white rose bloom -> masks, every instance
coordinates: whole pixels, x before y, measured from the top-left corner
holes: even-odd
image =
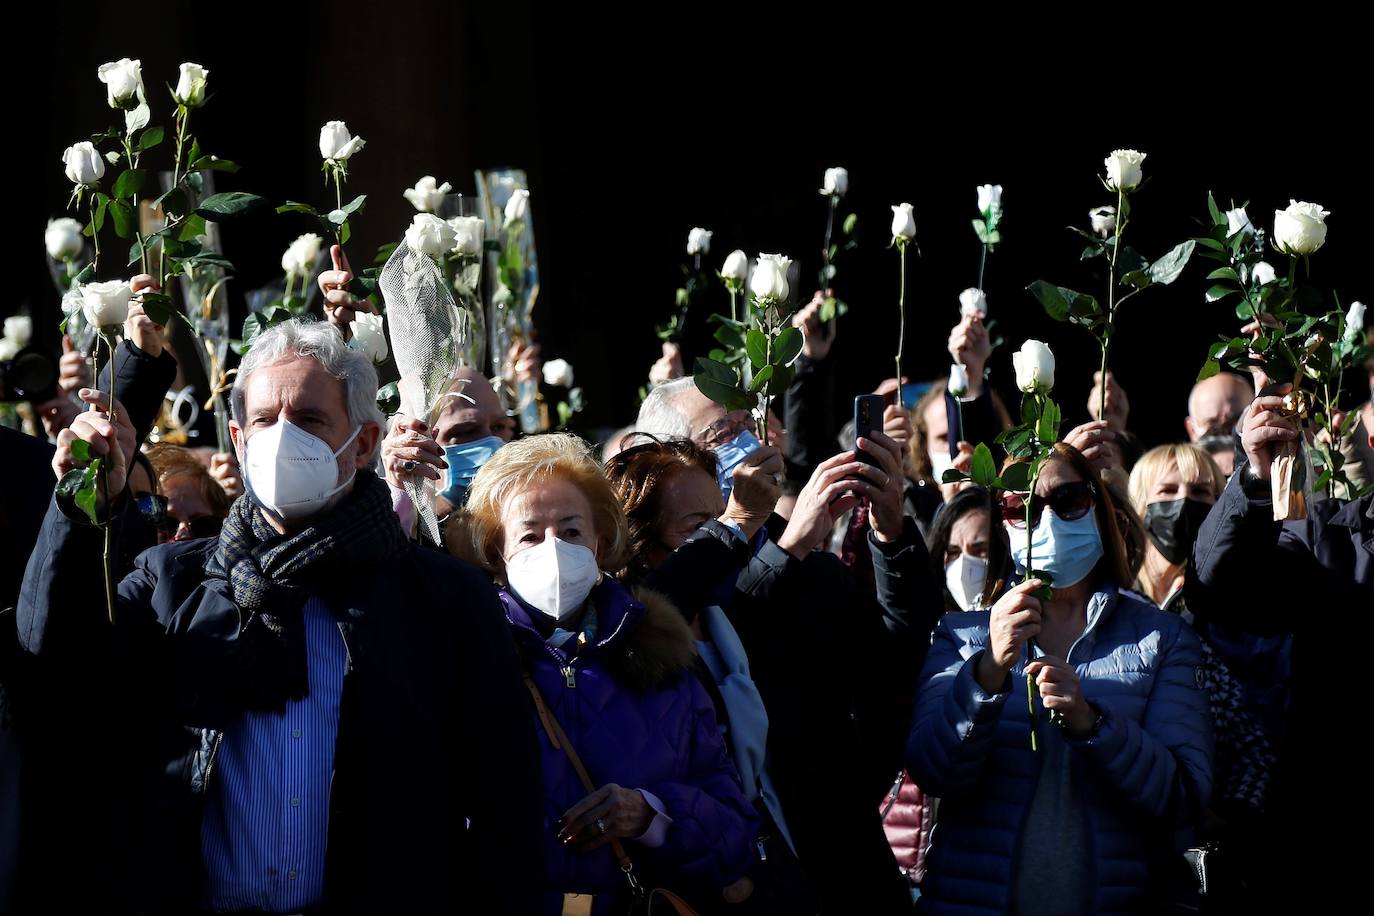
[[[8,338],[0,338],[0,361],[9,361],[14,359],[18,354],[22,348],[14,341]]]
[[[140,61],[123,58],[116,62],[102,64],[98,69],[98,77],[107,87],[107,100],[110,107],[118,109],[132,107],[130,103],[136,101],[143,93]]]
[[[308,233],[300,236],[290,245],[282,257],[281,266],[285,273],[308,279],[313,273],[322,245],[322,237],[313,233]]]
[[[711,238],[713,234],[711,231],[698,227],[690,230],[687,245],[687,252],[688,256],[705,255],[709,253]]]
[[[321,128],[319,143],[320,152],[323,159],[336,162],[344,162],[365,146],[365,141],[360,137],[352,137],[344,121],[335,120],[329,122]]]
[[[976,288],[967,288],[959,295],[961,315],[966,316],[977,315],[981,317],[986,317],[988,309],[984,292]]]
[[[130,284],[125,279],[85,284],[82,288],[84,316],[91,325],[101,329],[122,325],[127,317],[130,299],[132,295]]]
[[[977,190],[978,206],[979,212],[985,214],[994,211],[1000,214],[1000,204],[1002,193],[1002,185],[980,185]]]
[[[1252,276],[1255,282],[1262,286],[1273,282],[1276,278],[1276,272],[1274,267],[1267,262],[1261,261],[1255,264],[1252,270]]]
[[[555,359],[543,364],[543,378],[546,385],[557,387],[571,388],[574,378],[572,365],[563,359]]]
[[[1026,341],[1018,352],[1012,354],[1018,390],[1028,393],[1048,393],[1054,385],[1055,359],[1053,354],[1045,343],[1032,339]]]
[[[12,341],[21,349],[29,344],[31,340],[33,327],[31,318],[27,316],[12,316],[4,320],[4,329],[3,334],[4,338]]]
[[[507,225],[526,219],[528,211],[529,191],[525,189],[515,189],[506,204],[504,210],[505,221]]]
[[[759,301],[780,302],[787,299],[790,291],[787,279],[787,270],[790,265],[790,260],[779,255],[760,254],[750,281],[750,290]]]
[[[410,249],[439,259],[453,249],[457,241],[455,228],[447,222],[431,214],[422,213],[415,216],[410,227],[405,232],[405,241]]]
[[[1357,301],[1352,303],[1346,315],[1344,337],[1353,345],[1357,344],[1364,338],[1364,325],[1366,306],[1362,303]],[[6,335],[9,336],[9,319],[6,323]]]
[[[56,261],[64,261],[74,258],[82,252],[84,245],[82,234],[83,227],[81,223],[69,217],[63,217],[49,222],[45,231],[45,246],[49,257]]]
[[[1147,155],[1131,149],[1114,150],[1104,161],[1107,172],[1107,184],[1111,189],[1129,192],[1138,187],[1142,179],[1142,164]]]
[[[841,197],[847,193],[848,183],[848,170],[841,167],[827,168],[824,174],[823,186],[820,190],[821,195]]]
[[[1228,225],[1227,233],[1228,237],[1242,231],[1253,236],[1255,229],[1249,218],[1245,209],[1241,207],[1226,211],[1225,215]]]
[[[908,203],[892,205],[893,217],[891,229],[894,239],[901,239],[908,242],[916,235],[916,225],[912,205]]]
[[[190,62],[180,64],[179,80],[173,93],[175,101],[189,108],[201,107],[205,100],[205,89],[209,71],[198,64]]]
[[[438,207],[447,193],[451,192],[451,185],[448,181],[439,186],[433,176],[423,176],[413,188],[403,190],[403,195],[417,211],[426,212],[434,212]]]
[[[1116,208],[1112,206],[1101,206],[1089,211],[1091,227],[1094,233],[1103,238],[1107,238],[1114,234],[1116,229]]]
[[[746,254],[741,250],[735,250],[725,260],[720,272],[723,279],[732,281],[741,282],[747,278],[748,270],[748,260]]]
[[[66,177],[74,183],[89,186],[98,182],[105,174],[105,161],[90,141],[81,141],[66,149],[63,154]]]
[[[1310,255],[1322,247],[1326,239],[1327,229],[1323,219],[1330,213],[1316,203],[1300,202],[1290,199],[1290,206],[1285,210],[1275,210],[1274,243],[1277,249],[1289,255],[1300,256]]]
[[[357,311],[355,319],[350,323],[352,338],[348,346],[364,353],[372,363],[379,364],[385,361],[389,353],[388,341],[385,333],[383,316],[361,311]]]
[[[967,394],[969,387],[966,365],[956,363],[951,365],[949,378],[947,387],[950,394],[956,398],[960,398]]]
[[[484,227],[484,222],[481,217],[473,216],[458,216],[448,220],[450,227],[454,230],[455,238],[453,253],[467,257],[474,257],[480,255],[483,249]]]

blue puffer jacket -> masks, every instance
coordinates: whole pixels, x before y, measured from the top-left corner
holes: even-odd
[[[624,845],[646,884],[717,899],[720,890],[745,874],[751,862],[757,829],[755,810],[743,795],[736,771],[724,748],[712,702],[691,671],[695,651],[690,629],[672,606],[646,592],[650,607],[636,600],[616,581],[607,577],[590,594],[597,618],[593,639],[571,655],[549,646],[533,624],[530,610],[506,590],[500,593],[516,642],[547,705],[568,736],[597,788],[610,783],[651,793],[661,800],[671,821],[663,845],[652,849],[630,841]],[[588,795],[562,749],[555,749],[540,726],[545,805],[544,844],[545,913],[561,913],[563,892],[597,894],[594,913],[609,912],[628,886],[608,846],[586,853],[565,847],[557,840],[558,818]]]
[[[1139,911],[1144,902],[1151,875],[1150,859],[1177,828],[1195,820],[1210,791],[1212,744],[1208,699],[1199,678],[1200,644],[1184,620],[1110,589],[1102,589],[1089,600],[1087,629],[1071,648],[1068,661],[1076,667],[1083,694],[1103,717],[1097,734],[1088,740],[1072,740],[1075,788],[1086,794],[1094,913]],[[921,900],[924,913],[1007,913],[1021,835],[1037,783],[1039,759],[1030,747],[1023,660],[1012,670],[1008,692],[988,695],[976,682],[976,667],[988,643],[989,612],[949,613],[938,627],[921,678],[914,724],[907,751],[908,765],[918,785],[941,799]]]

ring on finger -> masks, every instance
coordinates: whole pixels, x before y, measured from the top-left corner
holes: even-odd
[[[604,818],[598,817],[595,822],[596,827],[599,835],[605,835],[608,831],[608,827]]]
[[[417,467],[417,462],[413,460],[408,459],[401,462],[402,468],[407,471],[412,471]]]

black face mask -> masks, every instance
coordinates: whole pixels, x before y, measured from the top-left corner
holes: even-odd
[[[1210,504],[1189,498],[1147,504],[1144,519],[1144,525],[1151,540],[1168,562],[1175,565],[1183,563],[1187,558],[1203,522],[1212,508]]]

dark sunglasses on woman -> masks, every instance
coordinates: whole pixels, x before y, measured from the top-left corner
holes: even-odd
[[[1033,528],[1039,523],[1043,509],[1048,505],[1061,520],[1072,521],[1081,518],[1093,509],[1096,489],[1090,482],[1074,481],[1057,486],[1044,496],[1037,496],[1032,502],[1030,523]],[[1002,496],[1002,519],[1017,529],[1025,528],[1027,522],[1025,501],[1021,494],[1007,493]]]

